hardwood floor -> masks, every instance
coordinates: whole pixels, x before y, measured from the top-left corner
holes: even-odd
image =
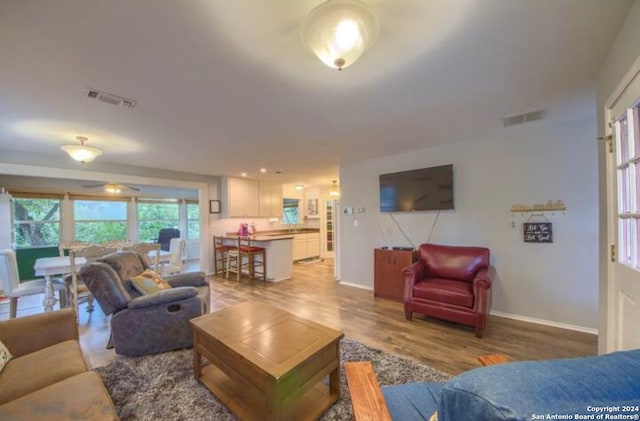
[[[418,361],[445,372],[456,374],[480,366],[476,357],[486,354],[502,353],[514,360],[536,360],[593,355],[597,354],[597,339],[595,335],[491,316],[483,338],[475,338],[472,328],[433,319],[425,319],[415,314],[412,322],[405,321],[402,303],[374,298],[372,291],[341,285],[333,280],[332,260],[310,264],[294,264],[294,279],[277,283],[256,282],[252,287],[247,281],[239,282],[217,277],[211,277],[212,311],[249,300],[263,301],[295,314],[343,331],[347,336],[377,348]],[[117,358],[113,351],[104,349],[109,335],[108,321],[99,308],[90,316],[81,308],[80,321],[81,344],[89,362],[94,367],[104,365]]]

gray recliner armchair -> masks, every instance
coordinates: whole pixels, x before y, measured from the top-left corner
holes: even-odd
[[[142,296],[133,286],[130,279],[149,268],[148,257],[135,252],[122,252],[111,254],[83,267],[80,273],[81,278],[107,315],[111,314],[112,341],[117,354],[136,356],[163,352],[192,346],[192,334],[188,320],[209,312],[209,286],[203,272],[187,273],[164,277],[172,288]]]

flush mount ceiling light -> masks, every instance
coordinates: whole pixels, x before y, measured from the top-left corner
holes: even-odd
[[[84,145],[89,139],[83,136],[77,136],[76,138],[80,143],[79,145],[75,144],[70,144],[62,145],[61,148],[64,151],[73,159],[82,163],[90,162],[103,153],[102,151],[96,148],[91,147]]]
[[[377,36],[379,25],[378,19],[374,12],[365,4],[357,0],[327,0],[326,2],[316,7],[306,16],[301,29],[301,35],[304,45],[318,57],[327,66],[341,70],[353,64],[373,43]]]
[[[340,192],[338,187],[336,183],[337,183],[336,179],[331,182],[333,183],[329,191],[329,196],[334,197],[338,197],[340,196]]]
[[[300,184],[296,184],[294,187],[296,191],[302,191],[304,189],[304,185]]]

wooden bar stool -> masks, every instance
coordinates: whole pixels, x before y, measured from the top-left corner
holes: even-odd
[[[224,236],[217,236],[213,235],[213,244],[214,276],[225,276],[226,269],[229,251],[237,250],[237,246],[229,244],[224,244]]]
[[[233,248],[235,249],[228,250],[226,256],[226,273],[225,277],[229,278],[230,271],[236,273],[236,279],[239,283],[241,277],[242,269],[241,259],[238,248]]]
[[[238,246],[240,267],[247,267],[250,279],[253,284],[254,279],[261,279],[267,281],[266,250],[264,247],[259,247],[252,244],[253,240],[247,237],[239,237]],[[247,257],[246,263],[243,262],[243,258]],[[259,256],[259,260],[255,258]],[[257,278],[256,275],[260,276]]]

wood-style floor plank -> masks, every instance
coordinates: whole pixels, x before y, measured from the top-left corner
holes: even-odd
[[[433,319],[425,319],[416,314],[411,322],[405,320],[402,303],[375,298],[372,291],[341,285],[333,279],[333,261],[327,261],[310,264],[295,264],[293,279],[277,283],[256,282],[252,287],[247,281],[239,282],[217,277],[211,277],[212,311],[249,300],[263,301],[300,316],[343,331],[345,335],[371,346],[418,361],[451,374],[456,374],[481,366],[476,357],[487,354],[505,354],[511,361],[537,360],[594,355],[598,352],[596,335],[524,322],[491,315],[482,339],[475,338],[472,328]],[[104,365],[116,358],[113,351],[104,348],[109,336],[108,320],[98,309],[90,317],[82,310],[80,320],[81,344],[91,365],[96,366]]]

